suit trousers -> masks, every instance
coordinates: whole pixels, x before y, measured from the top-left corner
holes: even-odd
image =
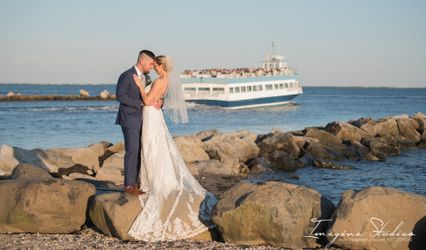
[[[122,131],[124,136],[125,149],[124,166],[124,183],[125,187],[130,186],[137,184],[137,182],[141,165],[141,128],[132,128],[122,127]]]

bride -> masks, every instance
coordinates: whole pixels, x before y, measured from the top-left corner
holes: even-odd
[[[129,230],[129,234],[138,240],[151,241],[169,241],[190,238],[215,226],[211,220],[211,212],[217,201],[214,195],[204,189],[192,175],[179,152],[167,127],[161,109],[156,109],[151,105],[164,97],[167,91],[165,102],[165,110],[171,112],[171,117],[174,122],[188,122],[188,117],[181,87],[178,81],[171,76],[172,66],[168,56],[157,56],[155,60],[154,67],[158,77],[151,86],[149,90],[145,89],[140,79],[134,74],[135,82],[139,88],[144,104],[143,111],[142,142],[140,179],[141,185],[140,190],[146,193],[139,196],[143,208]]]

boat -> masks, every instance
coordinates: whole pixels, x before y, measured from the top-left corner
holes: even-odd
[[[266,54],[265,60],[260,68],[250,68],[220,69],[216,68],[199,70],[185,70],[180,75],[180,79],[186,101],[204,105],[217,106],[227,109],[236,109],[283,105],[287,104],[293,99],[303,93],[302,87],[298,79],[298,75],[296,71],[288,67],[283,57],[277,53],[274,43],[272,43],[273,54],[270,58],[268,50]]]

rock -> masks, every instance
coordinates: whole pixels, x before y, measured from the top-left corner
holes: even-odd
[[[79,93],[81,97],[89,97],[90,96],[89,92],[83,89],[80,89]]]
[[[0,155],[2,156],[0,162],[0,175],[9,175],[11,170],[19,163],[29,163],[41,168],[56,176],[67,175],[71,172],[77,170],[81,173],[85,173],[89,170],[96,171],[99,167],[99,163],[98,156],[101,145],[96,144],[83,148],[60,148],[44,150],[40,149],[27,150],[21,148],[4,145],[0,148]]]
[[[258,143],[260,151],[263,156],[268,157],[270,153],[277,151],[281,151],[291,155],[293,159],[298,159],[300,154],[300,149],[304,145],[298,145],[296,141],[296,136],[290,133],[283,133],[279,132],[277,133],[273,133],[268,135],[259,142]]]
[[[215,135],[208,140],[203,143],[203,147],[204,151],[208,154],[210,159],[215,159],[226,164],[228,166],[233,166],[233,174],[240,174],[245,171],[245,168],[241,168],[242,165],[239,163],[243,163],[249,160],[255,158],[259,155],[259,149],[255,143],[256,137],[254,134],[247,131],[237,131],[239,132],[219,134]]]
[[[358,159],[366,159],[366,156],[370,153],[370,149],[359,142],[360,141],[353,140],[350,141],[350,145],[355,151],[355,153],[358,157]]]
[[[124,152],[120,153],[115,153],[111,156],[104,160],[102,167],[98,169],[97,173],[96,174],[96,178],[97,180],[114,182],[114,184],[119,186],[124,184]]]
[[[412,118],[417,121],[419,126],[419,133],[424,133],[426,129],[426,115],[420,112],[416,113],[414,117]]]
[[[142,209],[141,203],[138,197],[117,192],[115,193],[111,193],[99,195],[96,196],[91,203],[89,210],[90,219],[97,229],[98,229],[105,234],[111,236],[124,240],[134,240],[134,238],[128,234],[128,232],[133,222]]]
[[[306,142],[303,149],[308,154],[317,159],[328,160],[342,160],[346,159],[346,156],[339,150],[334,149],[327,145],[322,144],[316,139],[314,140],[310,140],[306,141]]]
[[[12,97],[15,96],[15,93],[13,92],[9,92],[5,95],[8,97]]]
[[[19,164],[15,169],[10,180],[0,181],[0,233],[16,233],[20,232],[43,233],[70,233],[78,231],[85,222],[86,218],[86,211],[89,198],[95,194],[95,188],[93,185],[78,181],[71,181],[60,179],[52,178],[48,173],[37,167],[29,164]]]
[[[347,249],[410,249],[414,249],[411,244],[418,244],[419,241],[425,241],[426,237],[426,197],[401,191],[393,188],[377,187],[370,187],[357,192],[351,190],[344,192],[338,207],[335,212],[329,232],[338,233],[344,232],[349,233],[360,234],[358,236],[341,235],[333,242],[336,246]],[[334,236],[329,236],[330,241],[333,241]],[[417,232],[416,236],[412,236],[413,231]],[[423,231],[419,229],[423,227]],[[384,236],[386,232],[388,235]],[[395,235],[389,235],[391,233]]]
[[[394,138],[389,136],[387,137],[362,138],[361,142],[362,144],[370,148],[370,149],[372,153],[380,158],[384,158],[387,156],[399,155],[400,153],[400,149],[398,144]]]
[[[100,152],[102,145],[98,144],[94,144],[88,147],[74,148],[55,148],[46,150],[45,153],[40,152],[39,156],[40,156],[43,162],[47,167],[51,173],[58,172],[60,168],[68,168],[78,164],[85,166],[89,169],[93,170],[96,172],[99,168],[99,161],[98,156]],[[67,165],[63,163],[68,162]]]
[[[209,160],[197,162],[193,163],[188,166],[191,171],[191,173],[195,175],[206,174],[227,175],[233,175],[234,173],[234,167],[231,165],[226,164],[218,160],[212,159],[214,160]]]
[[[294,158],[290,155],[282,151],[276,151],[270,154],[269,153],[269,158],[274,165],[274,167],[285,171],[293,171],[304,166],[304,165],[303,161],[292,159]]]
[[[275,166],[267,159],[262,156],[261,156],[254,159],[247,161],[246,163],[249,169],[251,174],[258,174],[268,172],[273,172],[272,168]]]
[[[198,137],[194,136],[183,136],[174,138],[177,147],[183,158],[187,164],[193,163],[199,161],[203,161],[208,160],[210,159],[208,154],[203,150],[203,142]]]
[[[99,97],[102,99],[108,99],[110,97],[110,93],[106,90],[104,90],[99,93]]]
[[[142,209],[141,203],[138,197],[136,196],[116,192],[96,196],[92,201],[90,206],[89,213],[90,219],[97,229],[107,235],[115,237],[121,240],[135,240],[128,232],[134,221]],[[211,236],[208,230],[189,239],[192,240],[198,240],[211,241],[214,234]]]
[[[359,141],[364,137],[369,137],[369,135],[364,131],[353,125],[349,123],[339,122],[332,122],[328,124],[327,124],[325,128],[326,131],[334,135],[339,139],[342,141]]]
[[[349,170],[353,168],[349,166],[347,166],[337,165],[336,163],[325,161],[318,160],[314,160],[313,162],[313,166],[316,168],[323,168],[339,170]]]
[[[396,119],[396,122],[398,126],[399,133],[396,137],[399,143],[400,143],[407,146],[415,146],[421,139],[421,135],[418,131],[420,126],[418,122],[414,119],[408,118],[402,118],[400,119]]]
[[[395,120],[391,118],[386,118],[388,119],[382,119],[375,121],[373,120],[369,121],[361,126],[360,128],[369,134],[370,136],[374,137],[377,135],[383,136],[384,135],[390,135],[395,137],[399,134],[398,127],[398,126]]]
[[[19,163],[19,161],[15,158],[14,153],[14,149],[10,146],[5,144],[0,146],[0,176],[7,176],[11,175],[13,170]]]
[[[313,230],[315,225],[311,220],[313,218],[329,218],[334,210],[334,205],[315,190],[301,186],[273,181],[258,183],[249,183],[243,182],[236,185],[226,192],[221,200],[220,199],[214,210],[213,219],[225,241],[237,244],[250,245],[255,245],[268,244],[278,247],[301,248],[311,247],[313,248],[318,246],[315,239],[308,237]],[[317,230],[324,232],[325,228],[322,227]]]
[[[339,144],[341,144],[341,139],[336,136],[327,132],[328,131],[321,130],[317,128],[307,128],[305,134],[306,137],[314,138],[318,139],[320,143],[328,145]]]

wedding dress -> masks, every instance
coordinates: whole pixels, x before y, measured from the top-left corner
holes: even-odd
[[[211,218],[211,213],[217,201],[214,195],[204,189],[190,172],[177,148],[165,122],[162,110],[158,110],[151,106],[144,106],[143,111],[142,144],[140,179],[141,183],[141,190],[148,193],[139,196],[143,208],[129,230],[129,234],[138,240],[149,241],[169,241],[183,239],[194,236],[214,227]]]

